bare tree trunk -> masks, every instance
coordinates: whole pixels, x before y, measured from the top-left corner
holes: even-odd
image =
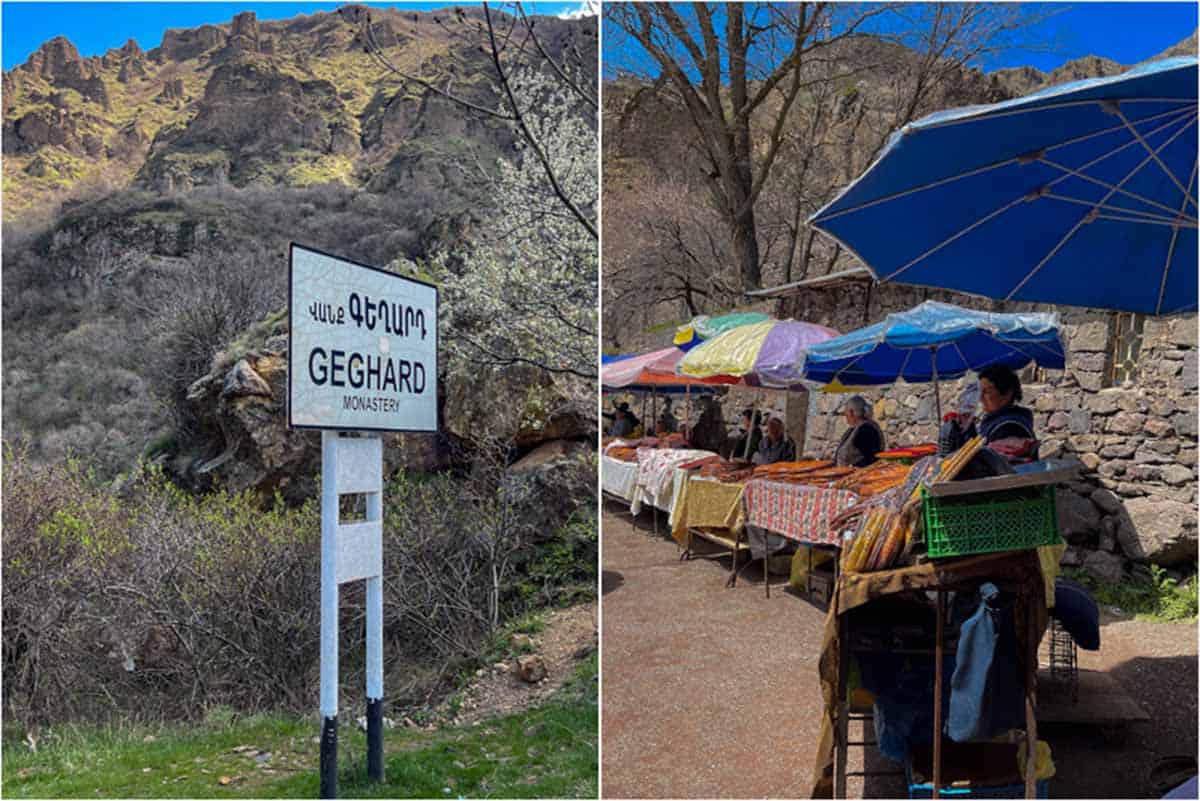
[[[735,253],[744,291],[750,291],[761,287],[761,270],[753,207],[749,207],[745,212],[732,221],[731,228]]]

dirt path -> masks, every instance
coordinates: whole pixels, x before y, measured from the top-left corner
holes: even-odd
[[[654,536],[648,514],[631,523],[628,515],[606,502],[603,523],[602,626],[602,790],[605,797],[807,797],[819,725],[820,700],[815,659],[825,614],[795,595],[780,591],[765,599],[756,567],[747,571],[748,582],[726,590],[727,560],[679,562],[675,543]],[[1080,652],[1081,667],[1109,670],[1152,717],[1152,723],[1132,727],[1123,745],[1109,744],[1098,732],[1066,728],[1046,732],[1059,771],[1050,788],[1054,797],[1152,797],[1149,772],[1158,756],[1197,753],[1196,625],[1151,624],[1106,617],[1100,653]],[[874,777],[865,789],[861,779],[849,781],[849,797],[904,797],[906,787],[897,779]],[[869,769],[891,769],[894,764],[875,756]],[[851,749],[851,769],[861,768],[861,749]],[[850,739],[861,739],[855,725]]]
[[[556,692],[574,673],[579,662],[592,654],[597,646],[597,605],[594,601],[547,613],[543,631],[530,636],[533,654],[541,657],[546,669],[546,677],[535,684],[526,683],[516,676],[513,670],[516,659],[510,659],[486,669],[464,690],[456,713],[451,714],[446,703],[442,705],[439,717],[453,725],[470,725],[488,718],[516,713],[543,702]]]

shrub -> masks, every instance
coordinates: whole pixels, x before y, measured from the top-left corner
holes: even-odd
[[[3,700],[8,715],[27,724],[71,719],[203,717],[208,709],[223,705],[247,714],[272,708],[308,713],[315,707],[319,672],[320,521],[314,501],[294,509],[250,494],[191,496],[168,482],[157,468],[142,467],[115,489],[78,459],[38,464],[20,449],[8,447],[3,467]],[[595,586],[595,520],[577,512],[570,520],[541,518],[530,509],[545,492],[532,475],[509,475],[495,462],[478,464],[470,477],[398,475],[385,488],[384,565],[384,641],[389,700],[406,706],[429,702],[482,660],[494,631],[539,605],[567,600]],[[362,582],[341,587],[342,682],[350,699],[361,700],[365,614]]]
[[[1181,582],[1170,576],[1164,568],[1151,564],[1149,568],[1149,575],[1136,574],[1119,583],[1112,583],[1101,580],[1084,571],[1068,569],[1064,573],[1088,588],[1098,603],[1118,607],[1124,612],[1159,621],[1175,621],[1195,619],[1200,611],[1197,576],[1194,574]]]

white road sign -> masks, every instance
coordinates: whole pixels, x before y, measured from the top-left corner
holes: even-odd
[[[289,426],[300,428],[429,432],[437,431],[437,288],[429,284],[291,244],[289,284]]]

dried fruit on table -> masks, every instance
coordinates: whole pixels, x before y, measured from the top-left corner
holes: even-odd
[[[911,531],[910,525],[904,516],[897,514],[895,518],[895,522],[888,535],[878,558],[875,569],[880,570],[889,569],[899,556],[907,541]]]
[[[883,522],[887,515],[886,510],[877,510],[870,511],[861,530],[855,539],[843,568],[850,571],[860,571],[878,535]]]
[[[617,446],[609,449],[606,454],[609,458],[625,462],[637,462],[637,449],[632,447]]]

